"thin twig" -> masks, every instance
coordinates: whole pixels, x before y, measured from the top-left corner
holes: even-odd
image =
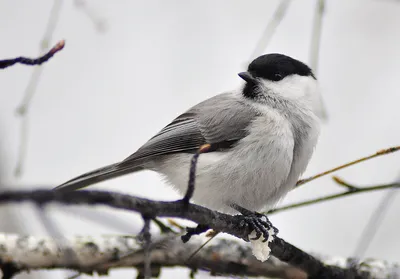
[[[213,235],[201,245],[188,257],[187,262],[190,262],[193,257],[200,252],[201,248],[202,249],[214,239],[218,234],[218,232]]]
[[[272,17],[265,29],[262,35],[256,45],[249,59],[249,61],[253,60],[256,57],[263,53],[265,49],[268,45],[272,37],[280,23],[287,11],[291,0],[281,0]]]
[[[174,233],[176,233],[172,228],[166,225],[160,220],[157,218],[152,219],[152,221],[159,227],[161,234]]]
[[[58,23],[62,5],[63,1],[61,0],[54,0],[52,8],[50,12],[48,21],[46,25],[45,31],[40,44],[40,53],[47,49],[50,41],[52,40],[53,34]],[[18,106],[17,111],[20,115],[24,115],[28,108],[29,104],[33,97],[37,87],[41,74],[43,68],[36,68],[33,72],[27,87],[25,91],[23,99],[20,105]]]
[[[210,238],[200,245],[188,258],[187,261],[188,263],[195,255],[199,253],[201,249],[202,249],[216,237],[216,236],[220,233],[213,230],[211,230],[206,233],[206,237],[208,237]]]
[[[353,256],[357,259],[362,258],[372,242],[374,237],[382,222],[389,208],[395,199],[396,195],[398,192],[396,188],[394,188],[386,193],[374,211],[371,215],[368,222],[366,226],[363,230],[360,238],[358,242]],[[400,183],[400,179],[396,180]]]
[[[348,190],[342,193],[330,195],[324,197],[313,199],[306,201],[287,205],[287,206],[280,207],[270,210],[265,214],[271,214],[287,210],[305,206],[314,204],[331,200],[357,194],[368,192],[383,190],[393,188],[400,188],[400,183],[394,183],[392,184],[377,185],[368,187],[358,187],[351,185],[353,187]],[[334,177],[333,178],[337,183],[341,184],[344,180]],[[347,188],[349,183],[344,182]]]
[[[324,15],[325,9],[325,0],[316,0],[316,4],[314,17],[313,26],[312,36],[310,48],[310,65],[314,72],[317,73],[318,69],[319,57],[320,51],[320,47],[322,28],[322,20]]]
[[[74,3],[76,8],[81,9],[86,15],[89,19],[94,25],[96,29],[99,33],[103,33],[107,31],[107,21],[99,16],[88,6],[86,1],[84,0],[75,0]]]
[[[14,176],[19,178],[22,174],[24,160],[26,156],[27,152],[28,141],[29,135],[29,121],[28,117],[24,117],[21,119],[20,128],[20,142],[19,142],[17,162],[14,171]]]
[[[176,227],[177,228],[181,231],[184,231],[185,229],[185,227],[178,223],[174,220],[169,218],[168,220],[167,218],[168,223],[172,226]]]
[[[150,226],[150,218],[146,217],[142,214],[143,221],[144,219],[144,225],[141,234],[143,236],[144,242],[144,279],[148,279],[151,278],[151,267],[150,248],[151,241]]]
[[[355,191],[361,188],[359,188],[359,187],[349,183],[350,182],[347,182],[336,176],[333,176],[332,179],[340,186],[342,186],[348,189],[348,191]]]
[[[59,21],[63,0],[54,0],[52,8],[49,14],[49,17],[46,25],[44,34],[41,40],[41,46],[40,44],[41,51],[43,51],[49,47],[49,43],[52,41],[53,35]]]
[[[66,278],[68,279],[74,279],[78,278],[83,274],[80,272],[76,273],[74,273],[70,276]]]
[[[350,166],[363,162],[376,157],[388,154],[393,153],[400,150],[400,146],[394,146],[396,147],[392,147],[378,151],[377,152],[373,154],[347,163],[334,168],[323,172],[305,179],[302,179],[297,182],[296,187],[298,187],[304,184],[321,177],[332,173]]]
[[[194,193],[195,187],[195,182],[196,172],[197,162],[200,155],[201,154],[207,152],[211,149],[212,145],[210,144],[203,144],[193,156],[191,160],[190,166],[189,175],[188,187],[185,195],[183,199],[184,203],[189,203],[190,199],[191,199]]]
[[[397,189],[392,189],[386,193],[386,195],[382,199],[375,211],[372,213],[366,226],[362,231],[360,239],[356,245],[356,248],[353,256],[357,259],[361,258],[364,255],[368,248],[369,244],[371,244],[374,237],[383,220],[385,214],[394,200]]]
[[[0,60],[0,69],[4,69],[13,65],[16,64],[31,65],[29,66],[36,65],[40,65],[48,61],[55,54],[64,48],[65,42],[64,40],[61,40],[51,49],[45,54],[37,58],[31,58],[23,57],[23,56],[15,58],[3,60]]]
[[[325,0],[316,0],[316,4],[313,24],[313,28],[311,41],[310,48],[310,65],[316,75],[318,73],[318,69],[320,49],[322,29],[322,25],[325,8]],[[319,117],[323,120],[327,120],[328,117],[325,105],[322,98],[322,96],[319,92],[318,97],[318,108],[317,112]]]

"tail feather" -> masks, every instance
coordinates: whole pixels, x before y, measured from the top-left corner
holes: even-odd
[[[119,163],[115,163],[86,173],[81,175],[66,182],[54,188],[53,190],[58,191],[66,192],[80,189],[91,185],[100,182],[120,176],[130,173],[138,171],[143,169],[143,167],[139,165],[133,164],[135,165],[122,165]]]

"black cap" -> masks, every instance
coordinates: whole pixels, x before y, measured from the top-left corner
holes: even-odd
[[[282,54],[274,53],[260,56],[251,62],[248,67],[248,71],[254,79],[258,77],[266,79],[273,81],[277,81],[281,80],[287,76],[296,74],[302,76],[310,76],[315,79],[311,69],[305,64],[297,60]]]

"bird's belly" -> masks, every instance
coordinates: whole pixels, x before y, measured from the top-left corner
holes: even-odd
[[[272,207],[289,189],[283,189],[281,186],[284,179],[286,179],[288,171],[285,166],[290,166],[290,159],[283,156],[274,157],[273,155],[260,153],[257,157],[249,156],[242,151],[242,155],[238,155],[232,156],[231,151],[229,154],[221,152],[207,153],[200,156],[197,166],[195,188],[193,199],[195,203],[205,206],[211,209],[221,211],[227,213],[236,213],[230,206],[232,204],[237,204],[249,210],[259,211],[267,207]],[[183,196],[187,189],[189,174],[191,154],[180,154],[168,158],[157,171],[165,176],[167,181],[177,189]],[[236,159],[227,158],[229,156]]]

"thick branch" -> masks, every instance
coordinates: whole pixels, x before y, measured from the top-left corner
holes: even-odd
[[[233,216],[217,212],[197,205],[187,204],[181,201],[171,202],[154,201],[127,195],[103,191],[75,191],[63,193],[49,190],[36,190],[34,191],[13,191],[5,192],[0,194],[0,203],[30,201],[43,205],[50,202],[57,202],[70,205],[103,205],[115,208],[139,212],[148,218],[159,217],[174,217],[187,219],[195,222],[199,224],[206,224],[216,231],[227,233],[242,239],[248,242],[248,235],[252,233],[249,227],[244,227],[239,223],[242,219],[237,216]],[[295,267],[302,269],[309,275],[308,278],[346,278],[346,276],[352,276],[355,278],[366,278],[364,277],[354,277],[352,271],[331,266],[327,266],[312,256],[305,252],[277,237],[270,244],[273,256]]]
[[[140,238],[133,236],[112,236],[108,235],[96,237],[76,237],[68,239],[71,248],[78,257],[78,263],[71,263],[63,252],[57,249],[57,243],[52,239],[0,234],[0,261],[4,264],[12,265],[19,272],[35,269],[72,269],[82,273],[88,273],[97,272],[105,275],[111,268],[136,267],[141,271],[145,263],[145,257]],[[184,266],[194,270],[207,270],[214,274],[220,274],[246,276],[265,276],[281,278],[288,278],[288,274],[298,274],[302,279],[306,277],[305,273],[275,259],[271,259],[263,263],[255,259],[249,246],[241,242],[221,239],[217,239],[213,244],[200,251],[195,257],[188,261],[189,256],[201,243],[199,238],[184,245],[177,235],[159,237],[151,246],[150,259],[152,263],[152,275],[158,274],[162,267]]]
[[[133,236],[103,236],[93,237],[87,236],[75,237],[67,239],[71,249],[78,258],[78,263],[71,263],[64,251],[57,249],[57,244],[53,239],[4,234],[0,234],[0,261],[3,272],[7,272],[6,266],[15,273],[37,269],[72,269],[82,273],[88,273],[97,272],[104,275],[112,268],[135,267],[141,272],[145,262],[145,257],[140,238]],[[150,257],[152,264],[152,275],[155,276],[159,274],[162,267],[169,267],[180,266],[187,267],[193,270],[206,270],[215,275],[228,275],[252,277],[260,276],[275,278],[307,278],[305,273],[282,262],[273,257],[263,263],[253,257],[251,248],[245,243],[233,240],[217,239],[211,244],[204,248],[188,262],[189,255],[201,244],[199,238],[183,245],[179,236],[170,234],[166,236],[158,236],[151,247]],[[369,259],[358,263],[355,267],[360,272],[368,272],[371,278],[398,278],[400,271],[399,266],[381,261]],[[351,262],[352,259],[316,256],[326,263],[335,264]]]

